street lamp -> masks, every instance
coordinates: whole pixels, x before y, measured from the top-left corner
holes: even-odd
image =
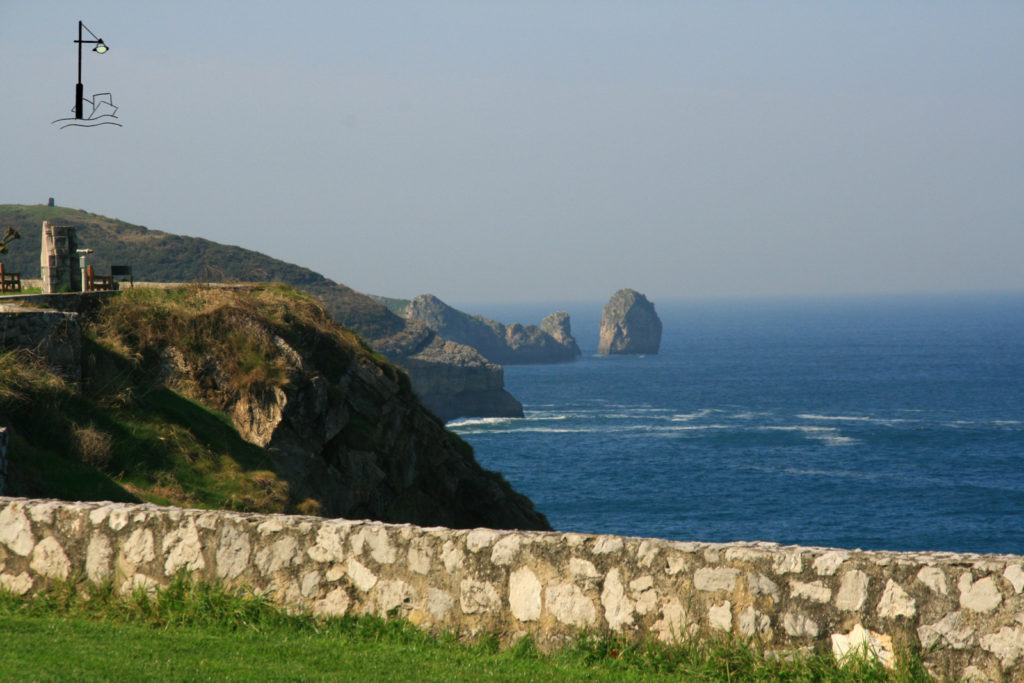
[[[102,54],[108,50],[108,46],[85,26],[82,21],[79,22],[78,40],[72,42],[78,43],[78,81],[76,85],[76,94],[75,119],[83,119],[83,94],[82,71],[82,44],[85,43],[95,44],[93,51]],[[83,29],[91,35],[94,40],[83,40]]]

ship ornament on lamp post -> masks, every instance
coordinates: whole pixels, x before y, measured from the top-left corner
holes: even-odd
[[[116,119],[117,106],[113,105],[111,93],[95,93],[91,99],[84,98],[84,88],[82,80],[82,44],[94,44],[93,51],[99,54],[105,53],[110,49],[103,39],[96,36],[83,22],[78,21],[78,38],[72,42],[78,43],[78,65],[74,112],[74,117],[55,120],[53,123],[67,122],[60,129],[70,126],[91,127],[99,125],[114,125],[120,128],[121,124],[109,119]],[[85,106],[87,102],[91,107],[91,111],[85,112]],[[83,38],[83,32],[88,33],[93,39]]]

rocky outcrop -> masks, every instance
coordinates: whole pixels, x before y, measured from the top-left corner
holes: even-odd
[[[568,348],[577,356],[581,355],[581,352],[576,341],[571,332],[570,317],[568,313],[564,311],[559,311],[548,315],[541,321],[541,330],[549,335],[558,343]]]
[[[498,474],[479,467],[471,448],[419,403],[406,373],[362,347],[351,333],[330,322],[322,308],[293,291],[283,299],[248,297],[244,291],[197,292],[188,317],[173,322],[185,335],[165,324],[142,332],[122,326],[116,312],[108,316],[101,308],[95,326],[136,356],[159,360],[154,372],[162,384],[230,416],[242,438],[267,449],[278,475],[288,482],[290,500],[312,502],[321,515],[460,527],[487,526],[501,528],[547,529],[548,521]],[[240,374],[235,348],[246,349],[246,363],[264,369],[257,375]]]
[[[494,634],[509,645],[527,633],[543,649],[568,643],[582,631],[622,637],[627,642],[649,639],[673,643],[719,635],[758,642],[783,656],[796,650],[868,655],[891,667],[900,650],[920,648],[921,663],[938,680],[1024,681],[1024,556],[874,552],[756,543],[709,544],[569,533],[441,529],[299,516],[265,515],[104,503],[78,503],[4,498],[0,506],[0,586],[17,595],[44,591],[55,580],[107,582],[121,592],[169,584],[178,573],[228,586],[241,586],[291,609],[332,616],[356,614],[397,615],[431,631],[471,635]]]
[[[516,323],[508,325],[477,315],[469,315],[450,306],[433,295],[428,294],[419,296],[412,300],[405,310],[405,318],[425,324],[444,338],[472,347],[490,362],[504,364],[529,364],[566,362],[574,360],[580,353],[570,332],[568,314],[561,313],[557,323],[553,321],[551,326],[559,331],[560,337],[556,337],[541,327]]]
[[[331,316],[358,333],[378,351],[408,372],[414,390],[423,404],[446,422],[461,417],[523,417],[522,405],[504,388],[503,368],[490,362],[473,348],[441,337],[437,332],[418,320],[399,317],[378,300],[340,285],[335,285]]]
[[[400,366],[409,373],[414,391],[423,403],[445,422],[461,417],[523,417],[522,404],[504,389],[502,366],[487,362],[475,349],[436,337],[426,348],[412,356],[399,357]]]
[[[598,353],[603,355],[620,354],[658,354],[662,331],[662,323],[656,312],[653,304],[642,294],[631,289],[622,289],[615,293],[604,307],[601,321]]]

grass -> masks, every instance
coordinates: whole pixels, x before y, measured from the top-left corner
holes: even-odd
[[[283,512],[288,506],[287,484],[273,473],[266,451],[243,440],[225,416],[162,386],[134,382],[130,376],[108,371],[103,388],[84,392],[62,381],[22,351],[0,353],[0,417],[15,430],[12,451],[18,458],[11,468],[10,494],[34,497],[55,497],[67,500],[107,500],[181,505],[194,507]],[[115,364],[108,356],[97,364]],[[106,354],[96,346],[90,353]]]
[[[673,647],[652,643],[634,643],[582,635],[563,649],[543,655],[528,637],[502,649],[493,634],[467,641],[451,633],[433,636],[401,620],[366,616],[323,619],[304,614],[289,613],[244,590],[230,590],[178,576],[168,588],[119,596],[111,587],[57,583],[32,598],[0,593],[0,636],[6,647],[0,662],[0,679],[67,680],[445,680],[542,681],[546,680],[629,681],[684,680],[721,681],[929,681],[918,660],[904,659],[893,672],[862,658],[838,665],[830,654],[802,654],[778,658],[738,639],[710,639]]]

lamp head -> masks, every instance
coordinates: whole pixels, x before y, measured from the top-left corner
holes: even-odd
[[[104,43],[102,39],[99,39],[97,45],[93,49],[93,51],[102,54],[108,51],[108,46]]]

